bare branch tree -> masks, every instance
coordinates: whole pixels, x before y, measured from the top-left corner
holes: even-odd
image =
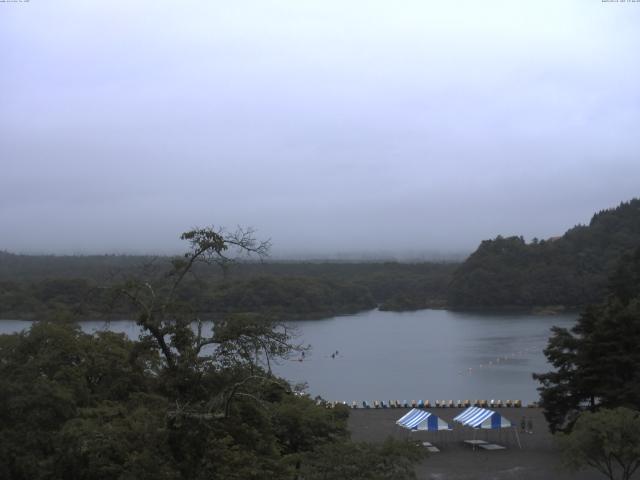
[[[231,388],[223,392],[224,399],[220,405],[224,416],[228,415],[231,403],[236,396],[248,397],[256,394],[245,387],[250,383],[269,381],[276,381],[272,374],[272,363],[275,358],[287,358],[292,352],[305,350],[303,346],[291,344],[292,336],[290,328],[283,324],[274,322],[257,315],[240,315],[214,320],[210,333],[198,312],[187,302],[177,300],[182,284],[199,263],[219,266],[223,271],[243,257],[256,257],[261,260],[269,253],[270,241],[256,241],[253,229],[238,228],[232,232],[210,227],[194,229],[181,235],[181,239],[188,241],[189,249],[181,258],[172,259],[168,270],[163,274],[157,271],[158,262],[150,266],[139,275],[120,286],[119,291],[138,312],[137,322],[143,329],[142,337],[155,343],[162,354],[168,370],[174,372],[173,378],[179,386],[211,371],[228,369],[232,366],[233,371],[244,372]]]

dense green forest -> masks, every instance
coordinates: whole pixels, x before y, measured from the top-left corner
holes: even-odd
[[[316,318],[361,311],[379,306],[383,309],[398,310],[416,309],[444,305],[447,287],[456,263],[399,263],[395,262],[363,263],[312,262],[250,262],[244,261],[222,271],[217,265],[198,265],[191,276],[181,286],[180,297],[189,300],[194,309],[208,315],[247,312],[261,312],[284,318]],[[55,313],[79,319],[103,316],[121,317],[132,314],[127,305],[116,298],[110,287],[128,278],[134,278],[142,272],[146,275],[158,275],[176,258],[137,256],[29,256],[0,252],[0,318],[38,318]]]
[[[276,378],[252,357],[241,353],[242,347],[252,347],[255,342],[269,342],[269,354],[285,356],[292,346],[268,324],[256,319],[251,322],[219,325],[212,340],[219,346],[216,356],[192,356],[196,338],[171,341],[171,346],[185,357],[170,365],[151,336],[141,341],[129,341],[124,335],[106,332],[88,335],[72,324],[37,322],[28,332],[0,336],[0,478],[9,480],[66,479],[151,479],[155,480],[206,479],[323,479],[340,480],[344,478],[389,479],[413,478],[413,463],[424,455],[414,444],[390,441],[380,446],[350,442],[346,424],[349,409],[341,406],[328,410],[322,403],[296,392],[283,380]]]
[[[125,296],[143,333],[137,342],[111,332],[84,334],[75,323],[38,321],[28,331],[0,337],[0,479],[27,480],[60,478],[83,480],[133,479],[174,480],[221,479],[340,480],[344,478],[379,480],[415,479],[414,464],[424,456],[423,449],[414,442],[390,441],[378,445],[351,442],[346,426],[348,407],[327,408],[320,398],[312,399],[300,389],[273,375],[270,362],[304,350],[293,342],[286,326],[259,315],[233,314],[215,322],[210,332],[189,303],[179,298],[180,287],[196,264],[221,257],[232,237],[222,237],[208,228],[185,234],[192,247],[184,258],[165,265],[165,274],[130,278],[114,287]],[[251,238],[240,245],[243,249],[260,251]]]
[[[596,302],[604,295],[607,279],[622,256],[640,244],[640,200],[634,199],[615,208],[596,213],[589,224],[576,226],[558,238],[527,242],[521,237],[504,237],[483,241],[475,252],[462,264],[429,262],[415,263],[383,262],[355,263],[341,262],[297,262],[243,261],[228,265],[198,265],[181,286],[179,296],[190,302],[193,309],[206,315],[259,312],[287,319],[317,318],[366,310],[377,306],[383,310],[411,310],[423,308],[485,308],[506,307],[529,308],[553,306],[575,308]],[[113,255],[71,256],[31,256],[0,252],[0,318],[39,318],[56,316],[68,318],[128,317],[131,313],[129,307],[115,296],[111,286],[140,275],[156,275],[175,261],[176,257]]]
[[[576,325],[570,329],[555,327],[545,352],[550,364],[554,367],[554,371],[533,376],[540,382],[541,403],[552,430],[570,430],[579,414],[586,409],[593,411],[603,408],[628,407],[635,409],[640,405],[640,352],[637,347],[640,342],[640,247],[632,253],[622,257],[608,282],[606,296],[599,302],[584,309]]]
[[[634,199],[615,208],[596,213],[587,226],[579,225],[569,230],[560,238],[545,240],[534,240],[527,244],[522,237],[504,237],[483,241],[477,250],[455,271],[448,292],[448,304],[452,307],[521,307],[554,306],[577,307],[600,301],[605,293],[608,278],[613,272],[620,258],[640,245],[640,199]]]
[[[532,375],[539,383],[540,402],[550,429],[554,433],[563,456],[563,464],[573,470],[580,470],[586,467],[594,468],[610,479],[630,479],[640,466],[640,376],[638,370],[640,363],[640,353],[637,348],[640,341],[640,247],[620,259],[607,285],[607,294],[600,302],[587,306],[582,312],[576,324],[571,329],[554,327],[544,353],[553,370]]]

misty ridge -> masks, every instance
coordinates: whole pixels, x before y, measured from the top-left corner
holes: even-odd
[[[2,5],[0,37],[14,52],[2,58],[1,96],[0,249],[18,253],[52,254],[177,254],[183,250],[177,234],[197,225],[250,226],[272,242],[274,259],[421,260],[460,260],[484,239],[516,235],[530,239],[558,236],[571,225],[587,223],[593,212],[637,195],[640,166],[636,136],[639,70],[636,51],[629,46],[638,44],[637,7],[578,1],[523,5],[465,3],[461,6],[410,1],[406,8],[384,8],[357,1],[344,5],[331,0],[321,5],[253,2],[245,7],[195,2],[181,9],[163,5],[97,5],[80,9],[70,4]],[[170,35],[158,25],[172,25]]]
[[[249,257],[236,259],[240,263],[267,262],[287,263],[291,262],[324,263],[363,263],[397,262],[404,263],[437,262],[459,262],[465,259],[471,252],[465,251],[417,250],[399,251],[387,250],[357,251],[319,252],[295,250],[290,250],[285,252],[274,249],[266,258],[261,260]],[[101,257],[105,256],[112,257],[136,257],[149,259],[157,257],[169,257],[180,255],[179,251],[172,252],[168,251],[160,252],[140,252],[134,251],[113,253],[57,253],[33,252],[28,253],[5,250],[0,250],[1,253],[30,257]]]
[[[577,225],[560,236],[526,242],[522,236],[499,237],[483,241],[473,253],[462,260],[401,261],[349,259],[283,260],[245,257],[223,264],[197,265],[179,292],[196,310],[212,315],[266,312],[284,318],[324,318],[330,315],[352,313],[377,307],[383,310],[401,311],[428,308],[511,308],[550,312],[580,309],[605,295],[607,283],[622,258],[632,252],[640,242],[640,199],[633,199],[616,207],[596,212],[588,225]],[[130,311],[114,299],[108,287],[136,276],[141,271],[158,281],[179,257],[164,257],[120,255],[68,256],[29,256],[0,252],[0,275],[2,298],[0,315],[5,318],[28,318],[45,315],[68,316],[79,319],[100,316],[126,316]]]

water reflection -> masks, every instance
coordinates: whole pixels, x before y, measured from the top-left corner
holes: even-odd
[[[303,357],[297,357],[274,366],[275,372],[295,383],[308,382],[310,394],[319,395],[331,400],[416,399],[440,400],[445,399],[519,399],[527,402],[537,399],[537,384],[531,378],[532,372],[543,372],[550,369],[542,352],[553,325],[568,327],[574,323],[578,315],[541,316],[492,313],[453,312],[440,310],[427,310],[399,313],[373,310],[350,316],[335,317],[323,320],[291,322],[297,328],[298,342],[311,345],[312,349]],[[138,338],[139,328],[133,321],[82,321],[81,326],[86,333],[106,329],[124,333],[131,338]],[[29,327],[31,322],[0,320],[0,333],[16,332]]]
[[[297,322],[301,342],[312,344],[312,350],[302,362],[296,360],[284,362],[275,370],[292,381],[308,381],[310,392],[332,400],[415,399],[520,399],[527,402],[537,399],[537,384],[531,378],[531,373],[547,371],[549,367],[542,353],[553,325],[569,327],[576,321],[576,315],[548,316],[464,313],[435,310],[400,313],[375,311],[319,321]],[[341,353],[334,358],[329,357],[336,349]]]

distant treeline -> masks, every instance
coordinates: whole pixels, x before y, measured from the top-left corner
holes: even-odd
[[[526,243],[522,237],[498,237],[494,240],[483,241],[479,247],[455,272],[448,291],[448,302],[451,307],[500,307],[511,306],[520,307],[553,306],[577,307],[601,301],[605,294],[607,281],[621,258],[640,245],[640,199],[634,199],[620,204],[617,208],[601,211],[594,215],[588,226],[579,225],[567,231],[562,237]]]
[[[179,293],[183,301],[189,302],[194,310],[211,315],[246,312],[258,312],[286,319],[317,318],[375,308],[399,311],[426,308],[530,308],[555,306],[573,308],[600,301],[605,294],[607,281],[621,257],[640,245],[640,199],[635,199],[594,215],[588,226],[579,225],[569,230],[561,237],[527,242],[521,237],[504,237],[483,241],[475,252],[462,264],[429,262],[419,263],[375,262],[363,263],[315,262],[245,262],[234,264],[227,271],[215,266],[199,265]],[[131,314],[114,293],[113,287],[129,278],[165,271],[173,259],[168,257],[114,255],[92,256],[29,256],[0,252],[0,318],[41,318],[61,314],[75,318],[95,318],[105,315],[125,317]]]
[[[208,315],[245,312],[259,312],[289,319],[300,318],[317,318],[360,311],[379,306],[384,309],[403,310],[444,305],[447,287],[456,264],[442,263],[307,263],[303,262],[261,263],[235,263],[225,276],[217,266],[198,266],[193,277],[182,286],[179,295],[182,300],[190,303],[193,309]],[[170,257],[118,256],[25,256],[0,252],[0,318],[42,318],[62,315],[75,318],[122,317],[130,314],[114,287],[141,272],[163,271],[170,261]]]

